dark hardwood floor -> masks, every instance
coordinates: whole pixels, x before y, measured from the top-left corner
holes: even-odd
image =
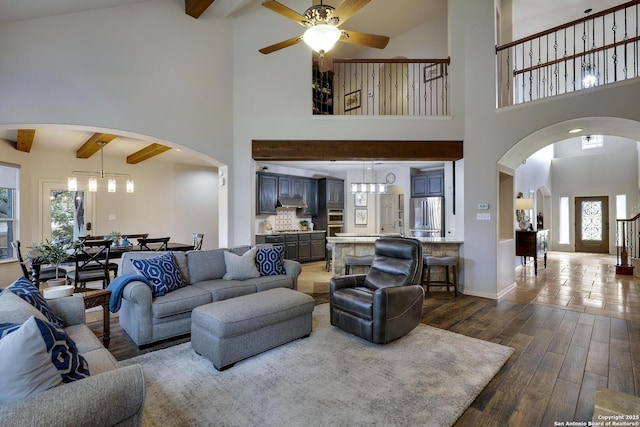
[[[452,293],[432,292],[431,297],[425,300],[422,323],[465,335],[513,347],[516,351],[509,360],[457,422],[455,426],[553,426],[555,421],[589,421],[593,413],[596,387],[606,387],[636,395],[640,395],[640,322],[550,306],[525,303],[503,299],[495,300],[463,295],[454,298]],[[109,350],[120,360],[187,341],[188,337],[162,342],[140,350],[119,326],[115,315],[111,321],[111,344]],[[313,293],[317,303],[328,302],[327,292]],[[95,321],[89,325],[96,330],[101,330],[101,322]]]

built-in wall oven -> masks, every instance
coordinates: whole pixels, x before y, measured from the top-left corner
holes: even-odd
[[[329,225],[333,224],[334,225],[343,225],[344,223],[344,210],[342,209],[328,209],[327,212],[327,224]]]
[[[327,237],[336,237],[336,233],[340,233],[344,232],[344,225],[342,224],[331,224],[327,226]]]
[[[336,237],[336,233],[340,233],[344,232],[344,209],[327,209],[327,237]]]

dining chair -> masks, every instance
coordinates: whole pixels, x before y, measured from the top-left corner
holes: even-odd
[[[18,240],[16,240],[11,242],[12,247],[19,262],[24,276],[27,280],[33,281],[32,267],[30,262],[24,259],[21,250],[21,242]],[[37,278],[38,282],[56,278],[56,266],[51,267],[41,267]],[[68,273],[65,269],[58,267],[58,277],[63,277]]]
[[[193,233],[193,242],[194,250],[201,250],[202,248],[202,246],[204,234],[200,233]]]
[[[141,250],[158,251],[164,251],[168,250],[168,243],[171,237],[162,237],[160,238],[139,238],[138,241]],[[160,245],[151,247],[150,248],[149,244],[159,244]]]
[[[81,288],[86,288],[87,282],[102,281],[102,285],[103,289],[109,285],[110,281],[109,259],[111,246],[113,242],[110,240],[86,240],[77,246],[74,256],[75,266],[75,270],[67,272],[67,280],[68,284],[73,284],[76,289]]]
[[[106,238],[102,236],[80,236],[79,239],[81,242],[92,241],[102,241],[106,240]],[[110,262],[108,265],[109,271],[113,273],[115,279],[116,276],[117,278],[119,266],[118,264],[114,262]],[[96,266],[99,270],[102,266]]]

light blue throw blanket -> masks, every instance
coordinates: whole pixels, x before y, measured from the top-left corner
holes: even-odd
[[[122,296],[124,289],[126,285],[133,281],[141,281],[151,288],[152,286],[148,279],[141,275],[129,274],[121,275],[112,280],[108,286],[107,289],[111,291],[109,307],[110,312],[115,313],[119,310],[121,306]]]

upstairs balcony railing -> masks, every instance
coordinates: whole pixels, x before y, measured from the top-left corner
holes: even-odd
[[[314,66],[312,87],[313,101],[313,114],[334,115],[358,115],[431,116],[450,116],[448,81],[448,70],[450,59],[333,59],[333,71],[321,72]]]
[[[528,37],[524,38],[496,47],[498,80],[497,85],[497,106],[502,107],[532,101],[637,77],[639,72],[639,42],[640,38],[639,19],[639,8],[640,0],[635,0],[595,13],[586,13],[584,17]]]

